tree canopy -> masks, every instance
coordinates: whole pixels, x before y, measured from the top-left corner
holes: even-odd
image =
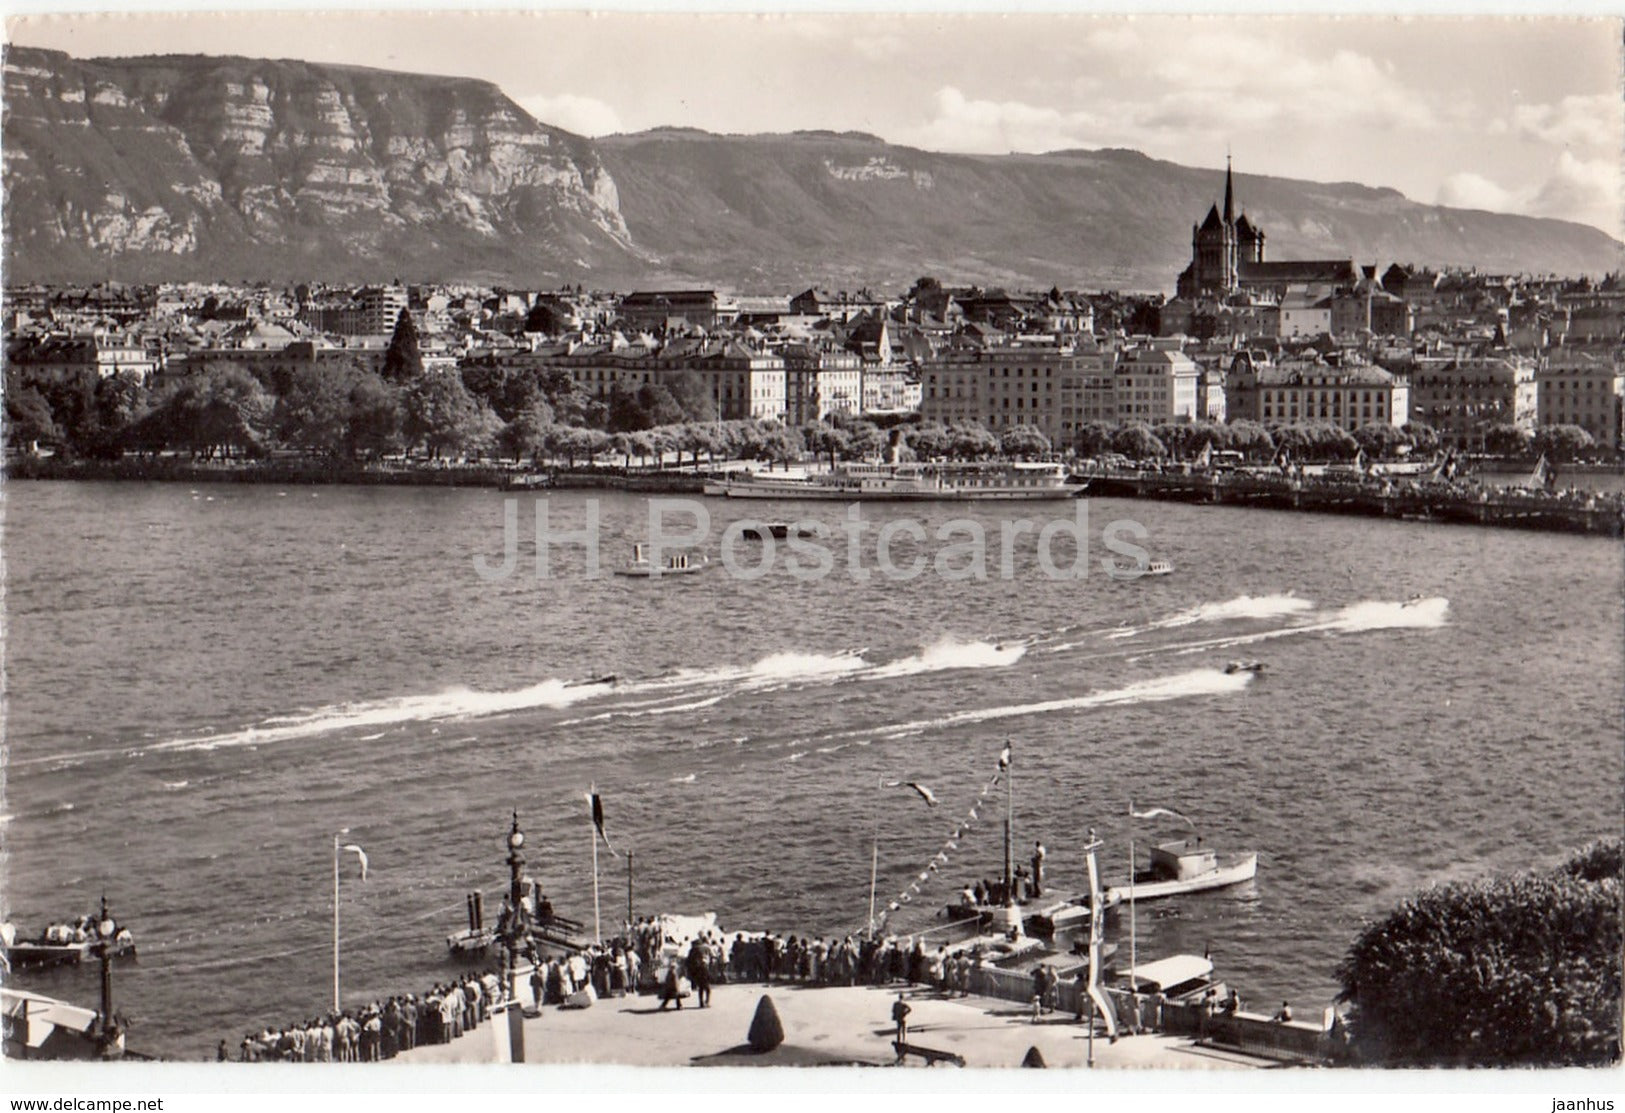
[[[1620,1057],[1622,840],[1614,838],[1591,845],[1554,871],[1479,882],[1442,885],[1406,899],[1388,916],[1365,927],[1338,968],[1342,1000],[1351,1004],[1350,1027],[1353,1050],[1365,1061],[1388,1066],[1590,1066],[1617,1063]]]

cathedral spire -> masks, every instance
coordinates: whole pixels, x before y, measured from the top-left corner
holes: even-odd
[[[1233,187],[1231,165],[1231,159],[1227,152],[1227,161],[1224,202],[1222,218],[1225,224],[1229,225],[1234,223],[1233,194]]]

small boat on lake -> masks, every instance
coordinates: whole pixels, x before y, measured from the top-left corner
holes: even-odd
[[[1263,663],[1253,659],[1237,659],[1226,664],[1223,671],[1228,675],[1234,675],[1242,673],[1261,673],[1265,670]]]
[[[1173,574],[1175,567],[1168,561],[1159,559],[1151,561],[1141,575],[1146,576],[1165,576]]]
[[[619,677],[615,674],[604,674],[565,682],[564,687],[571,688],[605,686],[612,686],[617,683]]]
[[[796,537],[806,538],[816,536],[811,529],[799,524],[793,525],[782,522],[771,522],[769,523],[754,523],[744,526],[741,530],[741,537],[746,540],[762,541],[767,539],[786,540],[793,532]]]
[[[1144,901],[1226,887],[1252,880],[1257,872],[1257,852],[1235,852],[1221,854],[1203,845],[1197,837],[1152,846],[1150,868],[1135,873],[1132,881],[1112,885],[1106,889],[1106,899]]]
[[[8,923],[0,924],[0,952],[11,969],[67,965],[78,965],[87,960],[99,957],[98,922],[94,916],[87,916],[70,923],[56,923],[47,927],[33,940],[20,939],[15,925]],[[121,925],[113,924],[112,937],[109,944],[109,957],[133,956],[136,951],[135,941],[131,932]]]
[[[647,559],[643,544],[635,544],[632,561],[614,571],[616,576],[639,578],[656,578],[671,576],[695,574],[705,570],[709,562],[702,556],[696,563],[686,552],[667,557],[665,565],[657,565]]]

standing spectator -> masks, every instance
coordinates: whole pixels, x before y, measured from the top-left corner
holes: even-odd
[[[664,1011],[668,1004],[675,1003],[677,1011],[682,1011],[681,991],[678,979],[677,968],[675,961],[667,967],[662,986],[661,1001],[658,1011]]]
[[[698,1007],[707,1008],[710,1000],[710,973],[708,959],[704,943],[696,938],[688,956],[687,967],[689,979],[695,990]]]

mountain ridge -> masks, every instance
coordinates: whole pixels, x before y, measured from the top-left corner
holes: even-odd
[[[980,284],[1168,289],[1189,258],[1189,228],[1221,194],[1222,171],[1188,167],[1122,147],[997,155],[943,153],[894,144],[866,132],[815,128],[780,134],[724,135],[680,126],[588,139],[536,119],[488,80],[297,60],[176,54],[80,60],[63,52],[13,46],[5,51],[4,170],[7,280],[73,281],[238,278],[363,281],[385,275],[539,286],[573,280],[605,285],[713,284],[745,289],[908,283],[921,274]],[[1618,267],[1625,247],[1594,228],[1555,220],[1423,205],[1388,187],[1237,174],[1241,205],[1268,233],[1268,258],[1343,257],[1536,273],[1593,273]]]

